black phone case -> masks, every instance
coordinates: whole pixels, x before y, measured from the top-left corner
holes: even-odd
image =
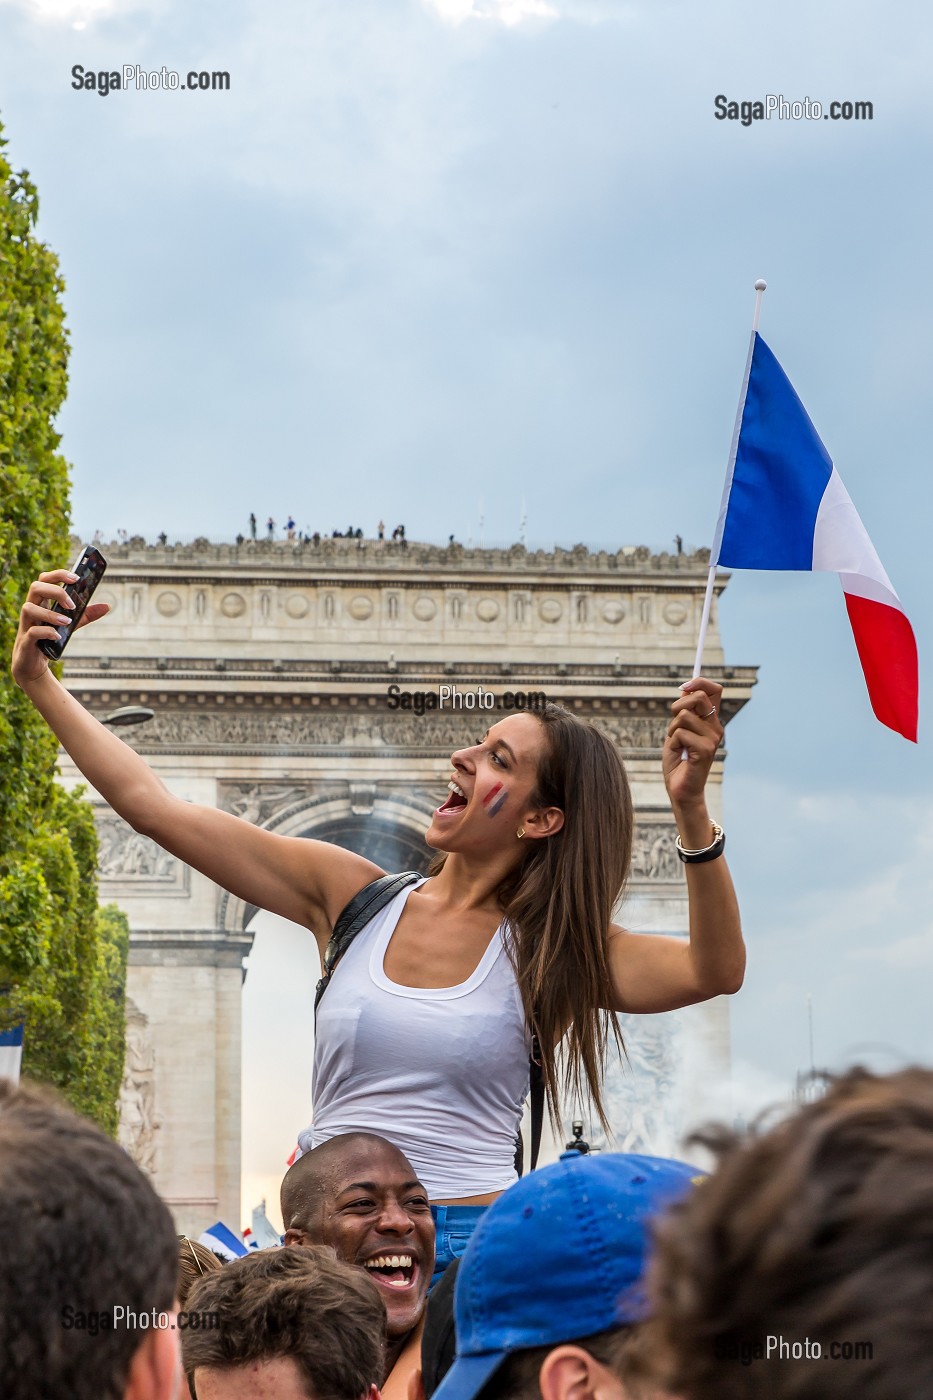
[[[106,562],[96,547],[88,546],[82,552],[71,571],[79,576],[77,582],[65,584],[65,591],[75,601],[76,606],[68,623],[57,628],[59,641],[43,639],[38,642],[39,649],[52,660],[59,660],[69,639],[83,614],[106,569]]]

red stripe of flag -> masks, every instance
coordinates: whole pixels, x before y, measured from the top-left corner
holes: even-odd
[[[917,646],[910,623],[902,611],[882,603],[847,592],[844,597],[873,710],[878,720],[912,742],[917,742],[919,680]]]

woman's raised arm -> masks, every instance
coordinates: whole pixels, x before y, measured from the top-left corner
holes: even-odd
[[[335,919],[352,895],[383,872],[367,859],[326,842],[284,837],[252,826],[245,820],[213,808],[197,806],[171,794],[145,761],[93,716],[55,679],[37,641],[58,636],[55,629],[67,620],[68,601],[64,585],[75,577],[63,569],[43,574],[31,586],[22,609],[12,662],[13,676],[89,782],[131,826],[238,897],[312,929],[323,950]],[[106,604],[90,604],[80,625],[95,621],[108,611]]]
[[[686,863],[690,940],[665,936],[635,934],[613,927],[610,939],[610,966],[616,993],[615,1010],[643,1013],[661,1012],[739,990],[745,970],[745,949],[737,900],[724,855],[715,853],[714,827],[705,802],[706,781],[724,731],[719,716],[722,688],[715,682],[699,677],[686,685],[674,706],[662,754],[663,771],[682,847],[688,852],[708,853],[711,858]]]

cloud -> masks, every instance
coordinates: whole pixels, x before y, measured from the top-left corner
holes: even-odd
[[[889,968],[905,970],[933,969],[933,928],[928,928],[920,932],[909,934],[883,946],[854,950],[850,955],[853,960],[884,965]]]
[[[560,18],[560,12],[557,7],[542,0],[426,0],[427,7],[435,12],[444,22],[457,26],[471,19],[494,22],[512,28],[528,20],[541,20],[552,21]]]
[[[147,7],[146,0],[139,0],[138,4],[129,6],[122,0],[0,0],[0,5],[14,6],[36,22],[47,24],[70,24],[74,29],[83,30],[90,23],[118,14],[125,15],[128,8],[138,9]]]

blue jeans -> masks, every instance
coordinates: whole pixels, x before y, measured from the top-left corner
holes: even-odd
[[[434,1205],[431,1209],[436,1229],[436,1257],[435,1268],[430,1287],[433,1288],[449,1265],[462,1256],[473,1232],[487,1206],[456,1206]]]

